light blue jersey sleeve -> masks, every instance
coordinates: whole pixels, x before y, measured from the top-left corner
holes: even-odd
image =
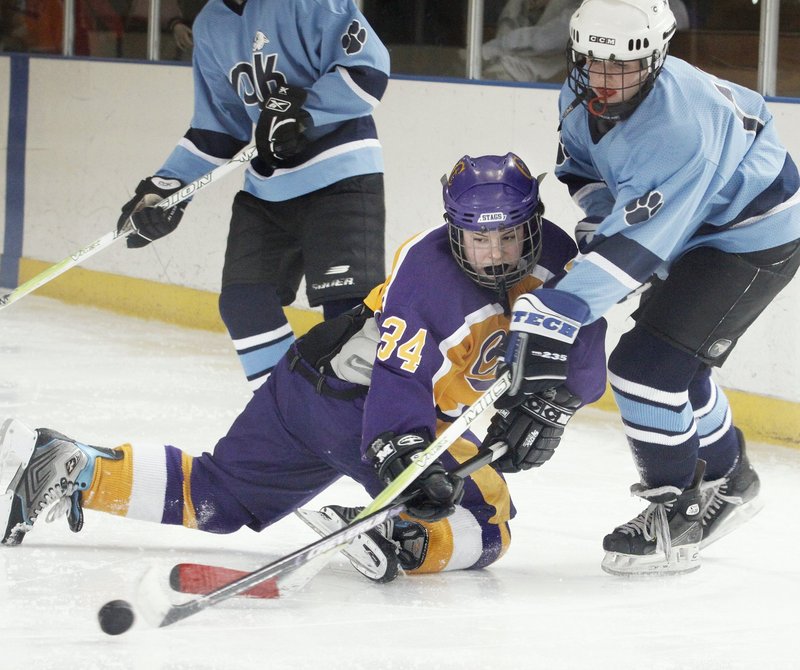
[[[574,265],[556,287],[582,298],[590,307],[590,322],[605,313],[611,306],[641,286],[655,273],[665,277],[672,262],[693,248],[705,245],[732,252],[756,251],[789,242],[800,237],[800,181],[795,165],[777,139],[771,116],[759,95],[716,79],[678,61],[660,76],[653,91],[630,117],[602,136],[592,133],[585,108],[579,107],[564,117],[556,173],[591,220],[597,223],[592,240],[583,245]],[[562,92],[561,109],[572,99],[569,93]]]
[[[390,63],[388,51],[352,2],[319,2],[319,24],[326,26],[320,31],[316,22],[304,22],[300,24],[305,42],[315,44],[321,55],[320,77],[308,88],[308,98],[304,107],[311,115],[316,127],[328,125],[371,114],[380,101],[387,86]]]

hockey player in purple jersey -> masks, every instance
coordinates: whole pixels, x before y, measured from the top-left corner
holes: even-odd
[[[360,307],[317,326],[297,341],[211,453],[193,457],[172,446],[152,450],[126,445],[112,450],[92,447],[46,429],[31,430],[13,419],[5,423],[0,441],[1,526],[5,544],[18,544],[48,504],[60,499],[73,530],[81,529],[84,508],[225,534],[246,526],[259,531],[305,504],[344,474],[361,483],[369,494],[376,495],[443,429],[472,405],[493,382],[504,349],[513,299],[556,279],[577,250],[568,235],[543,217],[537,182],[520,158],[512,154],[460,159],[443,188],[446,223],[420,233],[398,250],[389,277],[372,291]],[[497,560],[510,545],[509,521],[515,513],[502,471],[516,471],[539,465],[551,456],[575,408],[598,399],[605,387],[604,321],[598,320],[577,337],[569,375],[555,392],[531,396],[525,403],[495,415],[487,440],[506,439],[511,451],[492,468],[483,468],[462,481],[448,473],[477,452],[480,441],[469,431],[418,478],[419,494],[409,502],[409,515],[375,539],[385,554],[384,573],[367,575],[384,582],[396,574],[398,561],[405,570],[420,572],[480,568]],[[342,521],[353,517],[352,510],[331,505],[325,513]]]
[[[193,23],[194,114],[187,132],[154,176],[141,180],[132,199],[123,206],[119,229],[131,218],[136,232],[128,237],[128,247],[140,248],[176,229],[187,203],[165,210],[151,206],[235,155],[250,142],[254,132],[259,156],[250,163],[243,188],[234,199],[222,277],[219,308],[252,389],[259,387],[295,338],[281,307],[293,303],[303,275],[310,306],[322,306],[326,320],[354,307],[385,277],[383,157],[372,115],[388,83],[389,54],[352,0],[210,0]],[[194,224],[202,236],[202,222]]]
[[[572,363],[574,337],[615,303],[650,283],[634,316],[637,325],[624,334],[609,359],[610,380],[641,479],[631,490],[648,504],[642,513],[605,537],[603,569],[617,575],[686,572],[699,568],[700,549],[736,528],[760,509],[759,480],[746,455],[744,435],[735,426],[724,394],[711,378],[711,368],[723,364],[741,335],[796,273],[800,259],[800,179],[795,163],[779,141],[771,114],[759,94],[706,74],[666,53],[676,22],[665,0],[585,0],[570,23],[569,74],[560,94],[561,126],[556,174],[587,215],[576,229],[581,254],[563,279],[519,299],[514,305],[507,357],[513,369],[512,389],[519,398],[562,381]],[[542,314],[564,326],[556,331],[542,327]]]

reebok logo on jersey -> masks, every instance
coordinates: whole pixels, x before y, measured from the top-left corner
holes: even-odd
[[[651,192],[632,201],[627,204],[624,209],[625,213],[624,217],[625,221],[628,225],[633,225],[645,222],[651,218],[660,210],[664,203],[663,193],[656,191],[651,191]]]
[[[270,41],[268,37],[261,31],[257,31],[253,41],[252,47],[252,51],[255,52],[261,51]]]
[[[358,20],[353,20],[346,32],[342,35],[341,42],[343,48],[346,54],[350,56],[357,54],[361,51],[366,43],[368,35],[366,29],[362,26]]]
[[[349,265],[338,265],[329,267],[325,274],[328,275],[342,274],[349,271],[350,267]]]

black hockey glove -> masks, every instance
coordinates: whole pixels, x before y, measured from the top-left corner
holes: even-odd
[[[551,458],[559,443],[565,427],[581,403],[580,398],[571,394],[564,386],[526,397],[523,403],[510,409],[501,409],[493,417],[482,446],[487,446],[503,440],[508,446],[507,452],[493,463],[494,468],[503,473],[514,473],[540,466]]]
[[[140,248],[172,232],[177,228],[189,201],[184,201],[167,210],[153,206],[182,188],[184,184],[176,179],[154,176],[142,180],[137,186],[134,197],[122,207],[122,212],[117,224],[117,232],[121,231],[130,217],[134,232],[127,236],[127,248]]]
[[[264,104],[256,126],[255,138],[258,155],[268,167],[274,168],[282,161],[295,155],[302,151],[309,142],[303,133],[312,125],[310,115],[301,108],[308,95],[304,89],[285,86],[279,86],[277,92],[271,95]]]
[[[459,477],[449,475],[438,459],[428,466],[412,485],[418,487],[419,491],[407,503],[408,513],[417,518],[428,521],[435,521],[446,517],[454,512],[455,505],[459,503],[463,496],[463,480]],[[387,485],[409,466],[414,461],[414,456],[424,450],[429,444],[430,440],[417,433],[398,435],[388,432],[377,437],[368,448],[367,454],[377,471],[382,482]]]
[[[534,292],[523,294],[514,302],[507,345],[504,360],[511,374],[511,386],[508,392],[494,404],[497,409],[506,409],[522,402],[526,397],[561,385],[567,378],[570,351],[583,321],[589,316],[589,309],[585,302],[572,294],[555,289],[538,289]]]

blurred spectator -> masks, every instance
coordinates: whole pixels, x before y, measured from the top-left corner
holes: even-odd
[[[191,61],[193,43],[192,26],[195,18],[205,4],[207,0],[172,0],[178,10],[165,22],[165,28],[173,37],[177,51],[174,56],[174,60]],[[162,4],[162,15],[170,16],[164,10],[166,5]],[[170,56],[165,48],[164,52],[165,58]]]
[[[25,50],[30,52],[54,54],[59,54],[63,52],[63,3],[59,0],[25,0],[21,3],[25,8]],[[76,54],[77,52],[77,38],[79,34],[85,36],[85,31],[79,30],[79,26],[84,29],[85,24],[76,17]],[[83,19],[83,13],[77,11],[80,3],[76,3],[76,14]]]
[[[518,81],[546,81],[557,77],[562,79],[566,69],[565,52],[570,17],[582,0],[509,0],[502,11],[498,23],[497,36],[483,45],[482,54],[484,61],[483,75],[487,78],[506,79]]]
[[[0,26],[3,50],[12,50],[36,53],[63,54],[64,4],[61,0],[0,0]],[[116,9],[106,0],[75,0],[75,31],[74,54],[79,55],[94,55],[91,51],[91,33],[98,31],[110,31],[119,39],[122,33],[122,20]]]
[[[24,0],[0,0],[0,51],[25,51],[25,31]]]

